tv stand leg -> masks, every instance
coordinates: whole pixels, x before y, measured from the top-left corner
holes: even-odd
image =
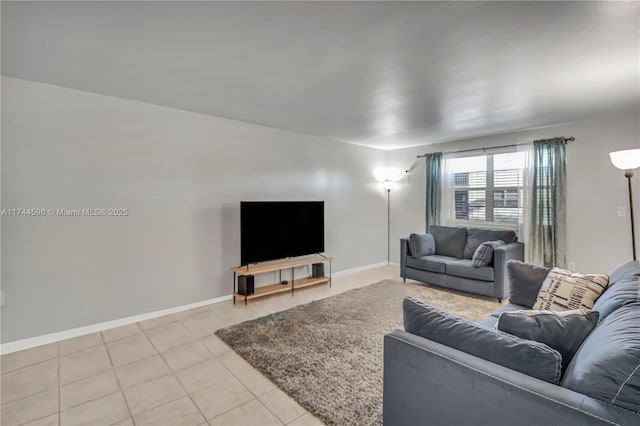
[[[236,300],[235,294],[236,290],[236,273],[234,270],[233,275],[233,304],[235,304]]]

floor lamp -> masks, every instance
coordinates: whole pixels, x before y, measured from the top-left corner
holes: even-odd
[[[640,167],[640,149],[629,149],[609,153],[612,162],[614,166],[625,171],[625,176],[628,181],[629,202],[630,208],[631,231],[633,251],[633,260],[637,260],[635,239],[634,216],[632,193],[632,186],[631,179],[633,176],[633,170]]]
[[[387,192],[387,256],[388,264],[390,264],[390,191],[394,186],[394,182],[390,180],[385,180],[382,185]]]

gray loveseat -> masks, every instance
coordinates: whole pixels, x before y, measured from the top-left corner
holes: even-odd
[[[384,389],[383,418],[385,426],[404,425],[492,425],[560,425],[564,426],[605,425],[640,425],[640,262],[634,261],[623,265],[610,275],[608,288],[596,301],[593,310],[599,312],[599,319],[595,328],[586,338],[563,372],[557,385],[528,375],[405,331],[395,330],[384,337]],[[502,311],[530,309],[549,269],[518,262],[508,262],[508,277],[510,284],[509,303],[481,322],[485,327],[493,327]]]
[[[404,280],[411,279],[434,285],[497,298],[501,300],[507,296],[508,292],[505,278],[506,270],[506,264],[508,260],[524,260],[524,244],[517,241],[517,234],[513,231],[500,231],[439,226],[430,226],[429,231],[435,241],[435,254],[417,257],[411,251],[409,238],[401,238],[400,275]],[[493,263],[484,267],[474,267],[471,260],[476,250],[483,242],[503,240],[505,245],[495,248],[493,252]]]

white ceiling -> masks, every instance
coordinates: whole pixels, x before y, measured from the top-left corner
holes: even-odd
[[[333,139],[387,149],[426,144],[569,121],[639,106],[640,94],[640,19],[638,2],[180,2],[2,2],[2,75],[15,77],[141,101]]]

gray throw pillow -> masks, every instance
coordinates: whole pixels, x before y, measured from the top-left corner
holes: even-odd
[[[499,316],[496,326],[497,329],[524,339],[532,340],[543,343],[559,352],[562,357],[562,368],[565,369],[585,339],[595,327],[598,321],[599,312],[580,309],[562,312],[533,310],[504,312]]]
[[[477,268],[489,266],[493,264],[494,253],[494,249],[501,246],[505,245],[505,242],[501,240],[495,241],[488,241],[483,243],[479,245],[475,252],[473,256],[472,261],[473,266]]]
[[[419,257],[436,254],[435,253],[436,246],[434,236],[430,234],[418,234],[414,233],[410,235],[409,242],[410,250],[413,257]]]
[[[440,310],[430,305],[412,297],[406,297],[403,302],[404,322],[405,331],[467,353],[486,360],[554,384],[559,382],[561,374],[561,356],[559,352],[540,342],[522,339],[495,329],[486,327]]]

